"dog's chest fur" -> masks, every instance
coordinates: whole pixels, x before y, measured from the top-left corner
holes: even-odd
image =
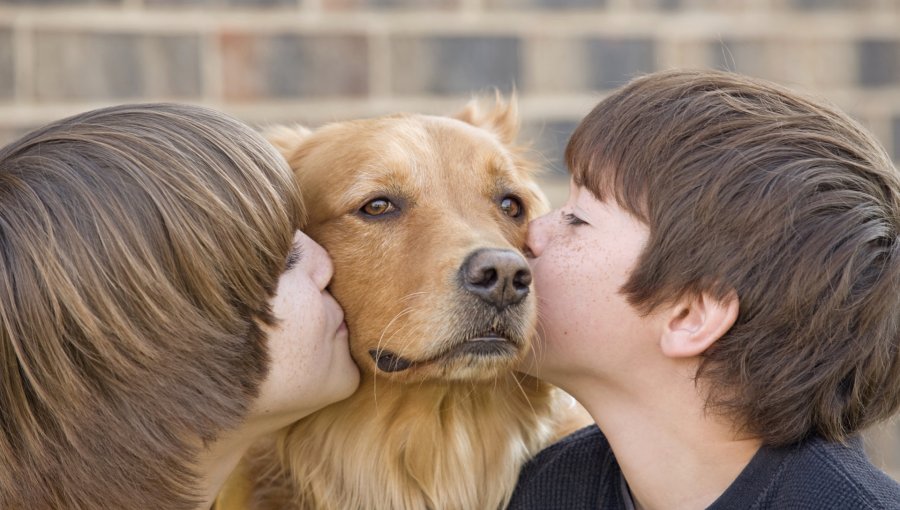
[[[248,509],[293,508],[308,510],[387,509],[412,509],[457,510],[502,508],[507,503],[522,464],[550,441],[556,428],[552,418],[558,400],[554,389],[520,374],[510,374],[496,381],[481,383],[423,385],[412,391],[370,377],[353,396],[298,422],[283,433],[275,450],[290,456],[279,463],[268,455],[254,460],[249,466],[258,485],[250,490]]]

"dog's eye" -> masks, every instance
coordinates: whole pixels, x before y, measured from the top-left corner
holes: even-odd
[[[508,196],[502,199],[500,203],[500,208],[503,212],[506,215],[513,218],[517,218],[521,216],[523,209],[521,202],[517,198]]]
[[[383,198],[378,198],[366,203],[361,210],[364,214],[371,216],[379,216],[395,210],[394,204],[387,199]]]

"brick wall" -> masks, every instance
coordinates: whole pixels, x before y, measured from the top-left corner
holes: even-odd
[[[524,120],[524,134],[546,157],[546,188],[557,202],[562,194],[561,148],[577,121],[608,91],[638,73],[673,67],[721,67],[771,79],[830,99],[867,125],[881,140],[896,160],[900,160],[900,0],[141,0],[0,0],[0,143],[43,123],[97,106],[130,101],[169,100],[206,104],[229,112],[251,123],[300,122],[314,126],[332,120],[402,111],[449,113],[461,107],[472,92],[518,88]],[[874,459],[900,480],[900,424],[894,423],[868,434]]]

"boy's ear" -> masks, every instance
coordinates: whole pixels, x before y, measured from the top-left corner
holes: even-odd
[[[508,145],[514,142],[520,127],[518,114],[517,95],[514,89],[508,101],[504,100],[500,92],[496,89],[493,106],[485,107],[482,102],[477,99],[472,100],[459,112],[452,117],[495,134],[501,142]]]
[[[297,150],[303,142],[313,131],[305,127],[298,125],[287,126],[283,125],[274,125],[266,127],[262,130],[262,134],[271,144],[275,146],[285,159],[290,162]]]
[[[707,293],[684,297],[668,309],[660,345],[664,355],[671,358],[683,358],[699,356],[711,346],[729,330],[735,322],[739,311],[739,299],[734,291],[719,301]]]

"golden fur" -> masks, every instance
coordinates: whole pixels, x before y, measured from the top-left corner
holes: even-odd
[[[519,127],[515,103],[500,100],[486,112],[474,102],[454,118],[408,115],[336,123],[314,131],[279,127],[268,134],[295,171],[311,217],[306,232],[330,252],[336,268],[331,290],[345,308],[353,355],[364,375],[356,394],[298,422],[249,455],[222,494],[220,509],[486,509],[503,507],[508,501],[522,464],[558,435],[563,404],[555,389],[512,370],[529,346],[536,318],[535,296],[501,311],[472,298],[459,288],[460,266],[473,251],[487,247],[516,251],[523,246],[528,221],[546,210],[546,202],[531,176],[531,167],[513,142]],[[497,328],[511,339],[515,353],[495,356],[443,355],[483,330]],[[387,372],[378,368],[374,353],[389,352],[416,362],[407,370]],[[391,216],[375,219],[360,214],[364,205],[378,198],[387,198],[398,207]],[[525,208],[519,217],[506,216],[500,206],[505,197],[516,197]]]

